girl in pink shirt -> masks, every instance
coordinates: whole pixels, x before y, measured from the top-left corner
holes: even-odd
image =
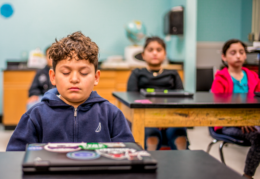
[[[211,90],[214,93],[252,93],[256,91],[260,91],[260,81],[256,73],[246,68],[242,67],[247,57],[246,54],[247,48],[245,44],[239,40],[231,39],[224,44],[222,51],[222,60],[226,67],[222,70],[217,72],[214,79]],[[259,164],[260,160],[260,134],[255,127],[251,126],[245,126],[241,127],[215,127],[214,130],[222,130],[221,133],[232,136],[239,139],[246,140],[251,143],[251,147],[247,155],[245,168],[244,169],[244,176],[251,179],[255,172]]]

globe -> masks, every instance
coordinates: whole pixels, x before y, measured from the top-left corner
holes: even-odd
[[[133,21],[129,22],[126,26],[126,34],[129,40],[133,42],[134,44],[135,45],[136,45],[145,37],[146,33],[146,29],[144,25],[141,21]]]

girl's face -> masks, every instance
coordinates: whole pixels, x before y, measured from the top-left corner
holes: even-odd
[[[156,66],[161,65],[163,61],[164,61],[166,56],[166,52],[162,45],[160,44],[156,41],[151,41],[144,50],[144,52],[142,54],[143,59],[147,62],[149,66]]]
[[[222,55],[222,59],[229,65],[227,66],[231,66],[235,68],[241,68],[247,57],[246,54],[245,50],[241,43],[237,42],[239,43],[234,43],[230,45],[229,49],[227,50],[225,56],[223,53]]]

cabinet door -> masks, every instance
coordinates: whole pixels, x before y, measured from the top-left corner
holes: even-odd
[[[126,91],[127,82],[131,72],[130,70],[101,70],[101,74],[99,84],[93,88],[95,89],[94,90],[102,97],[106,99],[113,104],[115,104],[115,99],[112,95],[113,92],[118,91]]]
[[[36,72],[34,71],[4,71],[3,76],[3,124],[7,126],[17,125],[21,117],[26,111],[26,103],[28,99],[28,92]]]

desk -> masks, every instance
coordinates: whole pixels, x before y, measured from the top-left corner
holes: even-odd
[[[117,99],[117,105],[126,117],[132,124],[132,132],[136,142],[144,147],[144,127],[178,127],[201,126],[249,126],[260,125],[260,98],[253,95],[255,94],[223,94],[201,93],[195,93],[192,98],[174,98],[170,97],[166,98],[159,97],[147,98],[142,95],[138,92],[116,92],[112,95]],[[148,104],[143,104],[139,102],[135,102],[135,100],[142,100],[147,99],[152,103]]]
[[[50,179],[54,178],[71,179],[77,178],[78,179],[84,178],[103,179],[121,178],[120,179],[162,179],[210,179],[243,179],[241,176],[218,161],[203,151],[192,151],[188,150],[184,151],[179,151],[156,151],[150,152],[153,157],[158,161],[158,168],[156,173],[105,173],[105,172],[94,174],[77,174],[75,175],[71,174],[39,175],[41,174],[33,175],[22,175],[21,165],[24,153],[25,152],[0,152],[0,179],[18,179],[25,178],[29,179],[34,178],[39,178],[37,179],[46,178]]]

